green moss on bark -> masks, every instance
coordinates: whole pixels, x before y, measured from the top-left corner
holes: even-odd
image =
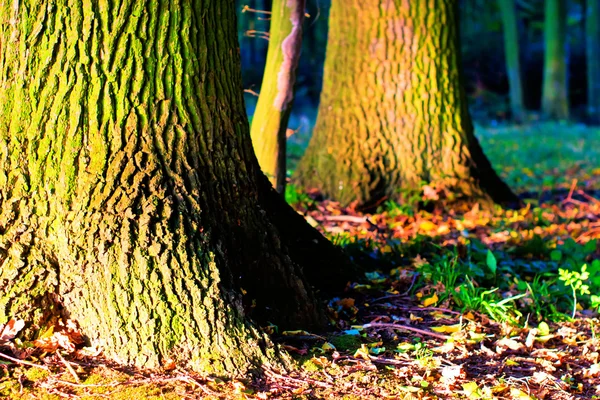
[[[106,355],[122,363],[154,368],[173,357],[178,364],[205,373],[240,375],[264,365],[287,366],[287,359],[251,321],[271,321],[285,328],[301,327],[313,330],[323,326],[325,320],[302,270],[304,266],[327,269],[316,250],[312,259],[295,257],[294,240],[301,240],[278,228],[278,223],[309,236],[316,234],[302,221],[288,217],[268,199],[272,194],[253,154],[243,102],[233,2],[192,1],[187,3],[129,0],[101,5],[80,0],[61,0],[52,5],[34,0],[0,4],[2,62],[0,66],[0,282],[0,318],[20,317],[33,324],[29,332],[60,314],[77,320],[90,340],[103,348]]]
[[[317,188],[328,197],[346,204],[356,201],[365,208],[375,205],[386,199],[402,200],[403,193],[421,191],[422,185],[427,184],[445,193],[454,201],[516,203],[518,199],[497,176],[482,151],[475,136],[469,115],[459,65],[458,2],[448,0],[421,2],[369,0],[351,0],[346,2],[333,2],[330,14],[330,25],[323,87],[317,121],[312,139],[296,173],[295,182],[306,188]]]

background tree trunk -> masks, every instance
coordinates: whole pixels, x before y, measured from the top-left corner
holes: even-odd
[[[174,358],[179,364],[202,372],[240,374],[265,363],[287,362],[247,318],[289,327],[320,328],[325,321],[298,261],[317,269],[310,276],[344,279],[347,265],[336,250],[284,204],[261,173],[253,153],[243,101],[233,1],[192,1],[188,3],[125,0],[118,3],[62,0],[52,4],[32,0],[0,4],[0,266],[0,324],[15,315],[32,323],[29,333],[60,316],[76,319],[90,340],[103,346],[106,355],[120,362],[156,368],[167,358]]]
[[[545,44],[544,67],[544,72],[542,94],[542,112],[545,117],[552,119],[569,119],[568,91],[567,64],[567,52],[566,48],[567,38],[566,22],[567,18],[567,13],[566,0],[545,0],[545,14],[544,37]]]
[[[252,122],[251,135],[255,152],[262,170],[269,178],[279,193],[284,193],[286,180],[286,133],[293,102],[295,77],[302,45],[302,25],[304,18],[305,0],[274,0],[272,6],[268,54],[259,98]]]
[[[589,124],[600,125],[600,0],[587,0],[586,8],[587,12],[586,17],[586,43],[587,75],[588,100],[587,102],[588,120]]]
[[[517,121],[523,121],[525,112],[524,108],[522,84],[521,79],[520,53],[519,36],[515,0],[498,0],[501,12],[503,24],[504,46],[506,63],[506,67],[509,83],[510,92],[509,93],[512,117]]]
[[[458,5],[454,0],[434,0],[427,2],[372,0],[333,1],[331,10],[328,44],[324,75],[324,84],[316,127],[308,148],[297,170],[296,180],[301,186],[318,188],[328,197],[346,204],[355,201],[367,208],[387,198],[402,199],[402,192],[420,191],[424,182],[446,192],[451,199],[488,202],[490,198],[499,203],[517,202],[516,197],[494,172],[474,136],[459,68]]]

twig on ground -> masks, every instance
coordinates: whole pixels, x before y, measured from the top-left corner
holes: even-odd
[[[362,223],[368,222],[372,224],[372,222],[370,222],[366,216],[358,217],[360,216],[344,215],[325,215],[324,214],[323,219],[327,221],[338,222]]]
[[[600,200],[597,199],[590,195],[586,193],[582,190],[578,190],[577,193],[588,200],[594,203],[599,204],[600,204]]]
[[[375,363],[390,365],[402,365],[404,366],[409,364],[407,362],[393,359],[386,358],[382,358],[369,355],[370,360]]]
[[[179,380],[184,382],[189,383],[197,387],[201,390],[206,394],[210,396],[215,396],[219,395],[215,392],[211,390],[204,385],[198,382],[193,378],[187,375],[179,377]]]
[[[2,353],[0,353],[0,358],[3,358],[11,361],[15,363],[35,367],[49,371],[49,368],[45,366],[33,363],[15,358]]]
[[[369,302],[371,304],[378,302],[382,300],[386,300],[395,298],[399,298],[408,297],[404,294],[391,294],[393,295],[388,295],[381,297],[375,299]]]
[[[572,196],[577,184],[577,179],[573,179],[571,187],[567,197],[563,202],[566,202],[572,200]]]
[[[418,311],[416,310],[421,311],[428,310],[444,312],[446,313],[458,315],[462,315],[463,313],[448,309],[444,308],[434,307],[414,307],[409,309],[409,310]]]
[[[433,337],[444,340],[448,340],[450,337],[446,335],[439,334],[437,333],[416,328],[409,326],[390,323],[372,323],[370,324],[365,324],[361,326],[365,329],[370,328],[386,328],[402,330],[410,331],[424,335]]]
[[[63,357],[60,353],[60,351],[56,351],[56,353],[57,357],[61,360],[63,364],[77,383],[80,383],[80,380],[74,369],[71,366]]]
[[[303,379],[305,380],[290,377],[288,376],[281,375],[269,369],[264,368],[265,372],[268,376],[277,379],[292,382],[299,384],[307,385],[308,384],[312,384],[318,386],[327,388],[331,388],[333,386],[327,383],[311,379]]]

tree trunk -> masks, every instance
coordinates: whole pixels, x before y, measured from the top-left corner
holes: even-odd
[[[542,113],[547,118],[560,120],[569,119],[568,90],[567,67],[566,59],[567,57],[566,45],[567,41],[566,23],[567,13],[566,0],[545,0],[545,14],[544,37],[545,45],[544,72],[542,94]]]
[[[600,0],[587,0],[586,9],[587,9],[586,22],[586,42],[587,74],[588,100],[587,102],[588,122],[594,125],[600,125]]]
[[[62,0],[52,4],[32,0],[0,4],[0,141],[0,287],[0,323],[17,316],[32,323],[29,334],[60,316],[76,319],[90,340],[103,346],[106,355],[122,363],[154,368],[170,357],[199,372],[241,374],[264,363],[285,364],[286,360],[249,319],[272,322],[284,327],[320,328],[325,320],[301,269],[303,265],[316,268],[307,275],[343,279],[348,265],[332,246],[283,203],[260,171],[252,150],[243,100],[233,1],[190,1],[185,7],[176,2],[134,1],[87,3],[82,0]]]
[[[302,45],[302,25],[304,18],[305,0],[274,0],[272,8],[268,54],[259,98],[252,121],[251,136],[256,155],[263,171],[269,178],[279,193],[284,193],[286,180],[286,152],[287,126],[293,104],[295,76]]]
[[[514,0],[499,0],[499,4],[501,11],[503,24],[504,44],[506,67],[509,83],[510,92],[509,94],[512,117],[517,121],[523,121],[524,117],[523,93],[522,89],[520,59],[519,60],[520,50],[516,8]]]
[[[346,204],[356,201],[364,207],[369,207],[387,198],[398,200],[408,193],[420,192],[424,183],[431,185],[454,201],[472,201],[508,203],[517,201],[516,197],[494,172],[475,137],[467,106],[459,65],[458,6],[455,0],[433,0],[426,2],[376,0],[333,1],[331,10],[328,44],[324,75],[324,84],[316,127],[307,151],[297,170],[296,181],[300,186],[317,188],[326,196]]]

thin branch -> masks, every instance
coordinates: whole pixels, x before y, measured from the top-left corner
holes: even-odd
[[[80,383],[80,380],[74,369],[71,366],[63,357],[60,353],[60,351],[57,351],[56,354],[59,359],[60,359],[77,383]]]
[[[334,386],[327,383],[311,379],[305,379],[305,380],[294,378],[287,376],[281,375],[269,369],[265,369],[265,373],[273,378],[293,382],[297,384],[304,384],[302,385],[311,384],[326,388],[330,388]]]
[[[368,218],[364,216],[363,217],[348,215],[332,215],[328,216],[326,215],[322,218],[327,221],[337,222],[341,222],[362,223],[369,222]]]
[[[248,12],[252,12],[260,14],[265,14],[270,15],[272,11],[268,11],[255,9],[250,8],[248,5],[244,5],[242,9],[242,13]]]
[[[410,331],[424,335],[433,337],[444,340],[448,340],[450,337],[446,335],[439,334],[437,333],[416,328],[409,326],[390,323],[373,323],[369,324],[365,324],[361,326],[365,329],[370,328],[387,328]]]
[[[256,37],[267,40],[268,41],[270,37],[270,36],[269,32],[263,31],[251,30],[247,30],[245,33],[246,36],[251,37]]]
[[[48,367],[33,363],[15,358],[12,357],[2,353],[0,353],[0,358],[3,358],[11,361],[15,363],[35,367],[49,371]]]
[[[244,92],[247,93],[254,95],[254,96],[259,97],[259,93],[256,92],[251,89],[244,89]]]

